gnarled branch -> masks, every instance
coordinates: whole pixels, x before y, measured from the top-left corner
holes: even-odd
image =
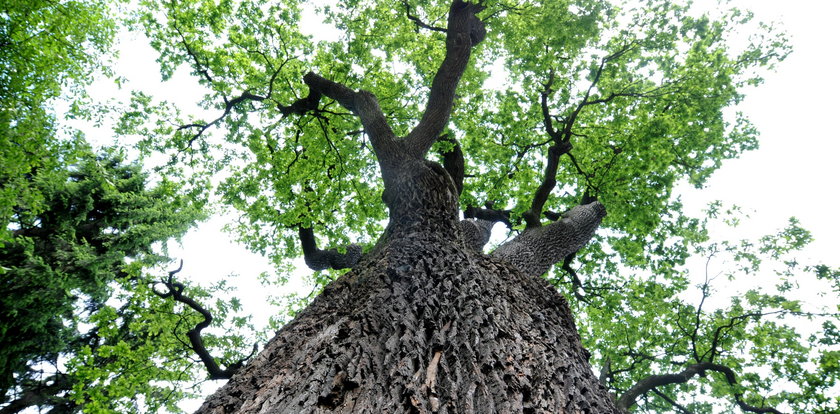
[[[710,362],[701,362],[699,363],[690,365],[682,371],[674,374],[654,375],[648,376],[637,383],[621,396],[617,402],[617,406],[622,409],[627,410],[635,404],[637,397],[650,391],[654,391],[657,387],[666,385],[686,383],[695,376],[701,376],[705,375],[707,371],[712,371],[722,373],[731,386],[738,386],[737,378],[733,370],[727,366]],[[736,403],[743,411],[764,414],[762,413],[782,414],[781,412],[771,407],[757,407],[750,405],[743,401],[741,392],[734,392],[733,395]]]
[[[329,80],[310,71],[303,78],[304,82],[309,88],[309,94],[288,106],[279,105],[279,109],[284,116],[291,114],[303,114],[310,111],[317,111],[321,96],[325,96],[336,101],[343,107],[359,117],[366,132],[370,138],[376,156],[381,166],[395,166],[403,152],[398,149],[393,131],[388,124],[375,96],[371,93],[363,90],[355,91],[340,83]]]
[[[211,313],[191,297],[184,295],[185,286],[181,283],[174,281],[174,275],[181,271],[183,266],[183,260],[181,260],[179,267],[175,270],[169,272],[169,276],[165,279],[161,279],[160,283],[167,288],[167,292],[160,292],[153,289],[153,292],[158,296],[165,299],[171,297],[172,299],[185,305],[202,315],[204,319],[187,332],[187,336],[190,342],[190,346],[200,359],[207,369],[211,379],[228,379],[244,365],[244,361],[251,357],[247,357],[228,365],[226,369],[222,369],[207,349],[201,336],[201,331],[211,325],[213,317]],[[252,354],[258,349],[255,344]]]
[[[347,253],[341,253],[336,249],[322,250],[317,247],[315,236],[312,227],[307,227],[299,226],[299,236],[304,254],[305,263],[313,270],[318,271],[328,269],[339,269],[352,268],[359,260],[362,254],[362,250],[361,246],[353,244],[346,247]]]

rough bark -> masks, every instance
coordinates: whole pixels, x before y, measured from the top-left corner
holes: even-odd
[[[409,237],[401,237],[367,258],[354,269],[329,286],[313,304],[279,332],[266,349],[202,407],[200,413],[512,413],[619,413],[590,369],[566,301],[542,279],[526,276],[507,264],[459,246],[437,233],[417,233]]]
[[[542,279],[525,274],[507,262],[481,254],[466,242],[457,217],[457,191],[445,170],[437,164],[418,160],[398,171],[390,207],[391,220],[380,244],[350,271],[334,282],[305,310],[281,330],[268,346],[199,409],[203,413],[620,413],[590,368],[565,299]]]
[[[545,226],[528,228],[515,238],[501,246],[493,252],[493,256],[510,263],[527,275],[536,276],[542,275],[553,265],[578,250],[589,241],[606,213],[604,206],[597,201],[584,205],[578,205],[563,215],[562,219]]]

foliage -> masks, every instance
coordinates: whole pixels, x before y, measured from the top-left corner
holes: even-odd
[[[61,97],[70,102],[69,115],[76,117],[94,117],[101,108],[86,99],[83,87],[91,82],[97,73],[108,70],[102,63],[103,54],[107,54],[115,36],[116,25],[109,13],[109,2],[104,0],[82,1],[18,0],[3,0],[0,4],[0,137],[0,169],[3,173],[0,183],[0,222],[8,222],[14,214],[14,206],[24,205],[31,210],[40,210],[43,199],[27,181],[26,175],[40,168],[53,169],[63,164],[62,156],[78,149],[80,141],[77,137],[65,140],[56,139],[62,128],[56,122],[52,104]],[[0,230],[0,244],[9,237],[8,228]]]
[[[465,150],[467,176],[462,204],[512,209],[515,218],[527,209],[526,201],[539,182],[549,142],[546,124],[566,133],[574,149],[562,159],[555,179],[564,186],[550,196],[546,209],[560,211],[576,204],[586,190],[605,204],[610,212],[606,226],[624,235],[606,241],[625,262],[642,261],[646,236],[666,236],[660,216],[680,214],[681,205],[669,201],[674,183],[684,178],[699,186],[724,160],[756,147],[756,132],[742,116],[726,117],[723,110],[741,101],[743,86],[761,82],[759,68],[772,66],[789,52],[785,40],[769,27],[752,37],[749,44],[733,48],[732,41],[750,21],[750,14],[732,9],[711,16],[671,1],[648,1],[638,8],[624,10],[602,1],[511,3],[493,0],[482,14],[490,31],[473,56],[474,61],[460,83],[449,129]],[[385,212],[378,198],[381,188],[375,160],[356,119],[331,101],[303,117],[285,117],[281,109],[306,93],[300,75],[309,69],[349,87],[373,91],[397,134],[405,133],[424,108],[426,88],[444,52],[441,32],[420,29],[407,15],[434,25],[446,20],[447,2],[405,2],[397,8],[392,3],[345,1],[319,10],[341,33],[337,40],[315,40],[298,32],[297,26],[315,24],[300,17],[315,5],[289,1],[258,5],[248,1],[199,2],[185,1],[176,4],[152,2],[136,16],[160,53],[164,78],[182,63],[190,66],[201,84],[211,90],[202,104],[220,115],[207,120],[169,115],[148,97],[135,99],[133,110],[122,119],[121,132],[140,136],[140,148],[160,150],[202,166],[224,166],[228,178],[217,188],[224,201],[249,217],[240,224],[240,237],[254,249],[280,259],[297,255],[296,225],[315,225],[316,233],[339,245],[377,237]],[[145,122],[145,108],[154,108],[161,117]],[[211,138],[217,126],[223,129],[224,141]]]
[[[56,169],[41,168],[26,176],[29,185],[44,198],[42,208],[34,212],[23,205],[15,206],[15,215],[7,225],[13,236],[0,250],[2,314],[0,326],[0,384],[4,402],[19,403],[34,396],[41,399],[40,404],[67,408],[96,403],[95,393],[102,394],[107,407],[140,393],[147,396],[146,405],[166,400],[163,395],[152,397],[162,389],[149,381],[180,379],[190,364],[187,353],[171,334],[178,319],[173,313],[173,305],[150,297],[148,283],[142,273],[145,268],[169,260],[156,252],[155,246],[171,237],[182,235],[201,215],[201,205],[177,194],[178,186],[166,179],[151,187],[139,164],[126,164],[119,154],[111,152],[96,156],[89,152],[64,161],[68,164]],[[168,357],[176,361],[164,368],[156,367],[154,361]],[[140,364],[147,369],[135,369]]]
[[[809,341],[825,345],[817,351],[808,348],[789,318],[818,318],[789,295],[802,266],[789,259],[809,238],[797,224],[757,242],[709,243],[705,221],[689,217],[671,191],[681,179],[700,187],[723,162],[757,147],[756,132],[746,118],[729,110],[741,101],[744,86],[760,84],[763,71],[785,58],[790,48],[773,27],[753,23],[750,13],[726,8],[707,13],[682,2],[652,0],[620,5],[600,0],[486,0],[480,17],[488,24],[487,39],[478,46],[459,85],[448,132],[464,148],[467,174],[461,204],[509,210],[518,230],[550,156],[553,134],[572,145],[552,178],[561,184],[549,197],[545,209],[563,212],[586,196],[599,198],[609,213],[597,242],[577,255],[583,285],[566,285],[567,274],[548,275],[572,300],[596,364],[610,364],[607,378],[612,389],[625,391],[646,375],[671,371],[692,362],[720,362],[739,372],[745,393],[715,375],[652,392],[640,404],[642,410],[676,409],[667,396],[709,395],[687,405],[693,410],[726,409],[712,397],[739,395],[754,405],[759,397],[807,411],[837,409],[827,395],[835,387],[836,327],[829,317]],[[187,66],[209,93],[201,103],[203,115],[190,115],[137,90],[116,129],[146,155],[165,153],[171,161],[164,173],[190,180],[190,174],[220,174],[216,191],[223,203],[241,211],[237,234],[252,250],[269,255],[281,269],[299,254],[298,227],[311,227],[331,245],[373,244],[386,217],[376,160],[357,119],[329,99],[305,115],[287,117],[283,108],[307,94],[301,75],[310,70],[349,87],[373,91],[396,133],[404,135],[424,111],[427,88],[443,56],[443,34],[433,28],[444,23],[449,1],[392,1],[343,0],[323,7],[296,0],[259,1],[239,0],[157,2],[141,1],[132,18],[160,54],[161,76],[167,80],[180,66]],[[685,271],[686,260],[695,255],[731,255],[738,280],[758,273],[768,260],[786,264],[775,289],[750,289],[727,304],[705,305],[719,280],[710,278],[699,285],[699,304],[691,295],[694,280]],[[116,335],[103,350],[80,351],[71,361],[87,382],[106,382],[117,388],[103,393],[75,391],[93,405],[124,394],[140,377],[116,382],[109,374],[138,362],[168,357],[137,347],[138,359],[98,371],[80,369],[111,354],[129,355]],[[166,306],[140,284],[122,288],[138,296],[124,297],[125,309],[155,309],[136,318],[123,315],[125,328],[106,325],[121,308],[103,305],[91,316],[106,332],[139,332],[161,342],[168,323],[155,319],[148,326],[136,321],[167,313]],[[313,25],[315,11],[339,31],[334,38],[313,37],[299,30]],[[818,265],[804,270],[836,284],[837,271]],[[22,177],[32,169],[28,164],[9,176]],[[780,392],[785,380],[797,385]],[[319,285],[331,278],[318,275]]]
[[[757,240],[711,241],[706,229],[721,219],[736,227],[743,215],[736,210],[721,211],[720,203],[713,203],[706,219],[693,224],[696,237],[686,247],[695,258],[675,267],[673,258],[661,257],[665,251],[652,252],[651,262],[667,262],[672,266],[629,269],[621,269],[620,274],[587,274],[581,286],[574,286],[565,274],[557,272],[549,277],[572,301],[585,345],[593,352],[592,363],[600,369],[607,385],[619,396],[646,377],[678,373],[695,364],[712,363],[723,365],[738,374],[738,385],[733,387],[722,372],[713,372],[685,383],[659,387],[638,401],[638,412],[661,413],[677,409],[675,401],[687,412],[729,412],[733,406],[732,394],[742,393],[745,401],[755,406],[768,405],[786,412],[830,413],[839,410],[840,399],[830,397],[838,385],[838,371],[831,369],[839,344],[831,329],[840,319],[840,304],[835,299],[837,295],[836,277],[827,266],[802,265],[796,258],[811,240],[810,234],[793,218],[785,228]],[[815,303],[815,291],[823,298]]]

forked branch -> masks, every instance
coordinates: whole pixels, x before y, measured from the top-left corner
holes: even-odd
[[[170,271],[168,277],[159,281],[167,288],[167,292],[160,292],[153,289],[153,292],[158,296],[165,299],[170,297],[174,300],[187,306],[200,314],[204,319],[187,332],[187,336],[190,342],[190,346],[200,359],[207,369],[211,379],[228,379],[242,367],[249,356],[233,363],[222,369],[207,349],[201,336],[201,331],[211,325],[213,319],[212,314],[200,304],[190,297],[184,294],[185,285],[174,280],[174,275],[181,271],[183,266],[183,259],[176,270]],[[255,344],[252,354],[256,351],[257,347]]]
[[[387,122],[375,96],[371,93],[363,90],[355,91],[340,83],[329,80],[312,72],[310,72],[303,77],[304,83],[310,88],[307,96],[296,101],[289,106],[279,105],[279,109],[284,116],[292,114],[304,114],[311,111],[317,111],[321,97],[325,97],[335,100],[343,107],[359,117],[366,132],[370,138],[377,158],[381,165],[394,166],[402,152],[397,148],[394,134]]]
[[[448,17],[446,44],[446,54],[433,80],[426,108],[419,123],[406,137],[406,148],[413,157],[422,158],[442,132],[449,120],[458,83],[466,68],[470,57],[472,48],[483,40],[486,34],[484,24],[476,15],[485,8],[481,5],[469,3],[459,0],[453,0]]]
[[[708,362],[701,362],[699,363],[690,365],[681,372],[673,374],[655,375],[648,376],[637,383],[622,395],[617,402],[617,406],[622,409],[627,410],[635,404],[638,397],[648,392],[655,391],[657,387],[674,384],[681,384],[687,382],[696,376],[704,376],[707,371],[717,372],[723,374],[729,386],[738,387],[737,377],[732,369],[724,365]],[[734,391],[733,396],[737,405],[745,412],[762,413],[783,414],[781,412],[771,407],[755,407],[743,401],[743,393],[738,391]]]

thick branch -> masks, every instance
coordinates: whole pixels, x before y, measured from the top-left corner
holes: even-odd
[[[479,219],[465,219],[467,220],[462,220],[458,223],[463,235],[465,244],[468,247],[478,251],[482,251],[483,247],[490,239],[492,228],[496,222]]]
[[[570,254],[579,250],[590,240],[606,213],[604,206],[597,201],[586,205],[579,205],[565,213],[562,219],[546,226],[528,228],[519,235],[498,248],[492,255],[497,258],[508,262],[526,274],[534,276],[542,275],[554,264],[562,260]]]
[[[183,284],[174,281],[174,275],[181,271],[183,265],[183,261],[181,261],[179,268],[173,271],[170,271],[167,279],[162,279],[161,283],[167,288],[167,292],[162,293],[154,290],[155,294],[162,298],[172,297],[172,299],[185,305],[202,315],[204,319],[187,332],[187,336],[190,341],[190,345],[193,350],[199,357],[210,375],[210,379],[228,379],[243,366],[244,359],[230,365],[225,369],[221,369],[206,347],[201,336],[201,331],[206,328],[211,324],[213,318],[210,312],[192,298],[183,294],[185,287]]]
[[[313,270],[318,271],[328,269],[340,269],[351,268],[357,263],[361,256],[362,252],[361,246],[353,244],[347,246],[347,252],[342,254],[335,249],[324,250],[318,249],[312,228],[300,226],[299,229],[299,235],[304,255],[305,263]]]
[[[465,210],[464,214],[465,218],[472,218],[490,221],[493,222],[503,222],[508,228],[512,228],[512,224],[510,220],[510,210],[501,210],[478,208],[470,206]]]
[[[426,108],[419,123],[406,137],[407,149],[413,157],[422,158],[441,133],[448,122],[452,108],[456,89],[461,77],[467,66],[472,48],[484,39],[486,33],[484,23],[475,15],[485,8],[480,5],[467,3],[461,0],[453,0],[448,17],[446,45],[446,55],[433,80]]]
[[[543,208],[548,199],[548,197],[556,184],[556,177],[560,156],[570,151],[572,147],[569,141],[559,141],[559,145],[557,144],[553,145],[549,148],[547,161],[542,182],[538,188],[532,201],[530,209],[522,214],[528,228],[540,227],[540,217]]]
[[[452,136],[444,136],[439,139],[453,143],[453,148],[446,152],[442,153],[443,163],[444,168],[453,180],[459,196],[462,192],[463,188],[464,174],[464,158],[462,150],[457,141]]]
[[[304,82],[309,88],[309,94],[288,106],[279,106],[280,111],[286,116],[290,114],[303,114],[310,111],[317,111],[321,96],[325,96],[336,101],[343,107],[359,117],[366,132],[370,138],[375,153],[381,165],[394,165],[402,152],[397,148],[394,134],[387,122],[375,96],[370,92],[362,90],[357,92],[340,83],[329,80],[314,73],[310,72],[304,76]]]
[[[734,372],[729,367],[719,364],[708,362],[702,362],[697,364],[689,365],[684,371],[674,374],[656,375],[652,375],[643,379],[637,383],[621,396],[617,402],[617,406],[622,409],[627,410],[635,404],[638,397],[650,391],[654,391],[656,387],[668,385],[685,383],[696,376],[703,376],[708,371],[713,371],[722,373],[730,386],[738,386],[737,378]],[[782,414],[781,412],[771,407],[764,408],[751,406],[743,401],[741,392],[734,392],[733,394],[737,404],[744,412]]]

